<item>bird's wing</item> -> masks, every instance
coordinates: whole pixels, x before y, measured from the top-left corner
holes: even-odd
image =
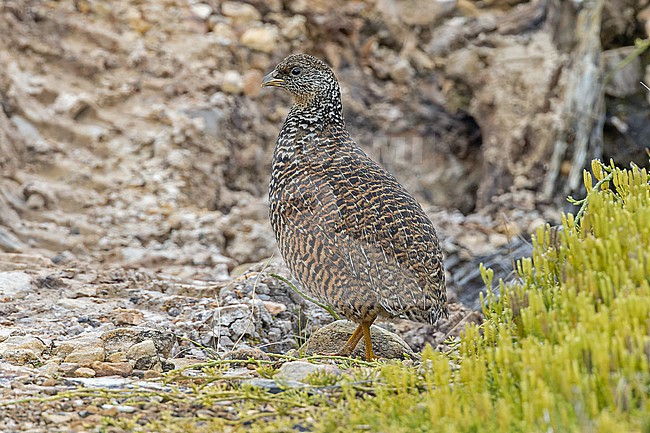
[[[446,296],[442,255],[434,228],[419,204],[392,175],[367,156],[347,137],[326,137],[314,143],[311,153],[304,160],[309,166],[310,191],[317,191],[313,202],[316,206],[309,210],[311,217],[318,221],[319,235],[324,237],[333,250],[328,252],[340,258],[356,277],[375,290],[379,302],[389,313],[417,320],[436,321],[441,311],[445,311]]]

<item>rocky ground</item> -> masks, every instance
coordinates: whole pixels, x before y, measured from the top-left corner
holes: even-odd
[[[0,302],[0,431],[46,431],[61,421],[81,432],[98,417],[131,412],[131,408],[110,402],[98,407],[80,398],[64,408],[59,401],[35,411],[9,402],[58,394],[80,386],[124,387],[134,383],[156,384],[162,373],[198,362],[290,354],[333,318],[271,274],[289,277],[278,255],[267,218],[266,188],[273,142],[290,103],[288,96],[258,86],[262,76],[289,52],[311,52],[334,66],[343,86],[345,113],[351,132],[367,152],[390,168],[420,200],[438,229],[445,254],[452,308],[451,318],[434,327],[408,322],[383,323],[378,326],[398,334],[416,354],[427,342],[443,351],[468,321],[480,321],[480,261],[495,269],[498,277],[512,277],[512,259],[528,254],[530,234],[541,224],[558,224],[565,192],[570,192],[576,154],[557,145],[573,125],[562,123],[572,102],[564,98],[577,71],[571,57],[587,37],[562,33],[565,25],[553,1],[473,1],[235,2],[176,0],[130,2],[19,0],[0,4]],[[623,13],[607,4],[602,8],[602,52],[613,78],[602,91],[601,146],[588,145],[581,155],[628,158],[643,163],[642,151],[648,132],[646,95],[637,91],[638,80],[650,81],[646,58],[635,58],[624,72],[616,70],[617,60],[634,50],[631,41],[646,34],[649,18],[647,2],[630,2]],[[246,370],[248,379],[266,380],[255,370]],[[285,379],[301,381],[299,373],[285,373]]]

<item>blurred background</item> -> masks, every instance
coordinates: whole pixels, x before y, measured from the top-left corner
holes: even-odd
[[[650,58],[647,49],[650,29],[649,0],[485,0],[229,1],[207,0],[4,0],[0,5],[0,246],[5,262],[21,261],[30,266],[96,269],[94,283],[127,281],[127,277],[96,277],[106,270],[138,270],[141,275],[168,275],[179,281],[226,282],[275,252],[275,242],[267,218],[267,189],[273,144],[292,101],[278,90],[260,88],[261,78],[289,53],[304,52],[323,58],[333,67],[342,85],[345,118],[354,140],[396,175],[421,202],[440,232],[454,295],[473,308],[479,308],[477,292],[482,286],[477,264],[484,261],[505,276],[512,271],[512,259],[526,253],[531,232],[541,225],[560,221],[562,211],[575,210],[566,200],[567,195],[581,196],[582,172],[594,157],[647,166],[650,141],[650,93],[640,82],[650,83]]]

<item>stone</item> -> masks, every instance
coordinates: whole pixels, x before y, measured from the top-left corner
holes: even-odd
[[[64,362],[75,363],[82,365],[89,365],[96,361],[104,361],[105,357],[105,352],[103,347],[81,347],[76,349],[66,356]]]
[[[254,69],[246,72],[243,77],[243,91],[246,96],[251,97],[255,97],[260,93],[261,89],[261,82],[263,78],[263,74],[258,70]]]
[[[226,71],[223,75],[221,87],[223,92],[233,94],[237,94],[241,93],[244,88],[244,81],[241,75],[237,71],[232,70]]]
[[[46,345],[38,338],[31,336],[10,336],[0,344],[0,358],[7,362],[18,365],[22,365],[40,361],[41,354],[46,350]]]
[[[227,1],[222,3],[221,10],[222,15],[231,18],[234,25],[239,25],[254,21],[259,21],[262,17],[260,12],[253,6],[243,2]]]
[[[241,44],[249,48],[267,53],[271,53],[276,49],[279,32],[277,27],[273,25],[268,24],[247,29],[242,35],[240,39]]]
[[[214,310],[214,316],[215,328],[218,327],[229,326],[237,320],[245,318],[251,316],[251,310],[247,305],[243,304],[236,304],[222,307],[219,307]]]
[[[279,383],[272,379],[260,378],[253,378],[251,379],[246,379],[241,382],[250,386],[257,387],[261,388],[270,393],[275,394],[282,392],[289,389],[296,388],[301,388],[306,385],[301,382],[293,380],[284,380]]]
[[[103,341],[99,338],[100,334],[95,332],[91,333],[83,334],[75,338],[65,341],[57,342],[58,346],[54,349],[53,353],[58,356],[64,358],[66,357],[74,351],[78,349],[93,348],[103,348]]]
[[[119,328],[105,332],[101,336],[106,351],[109,355],[118,352],[128,352],[129,347],[146,340],[152,340],[158,353],[164,358],[168,358],[175,342],[175,336],[171,333],[149,328],[134,327],[132,328]]]
[[[106,361],[109,362],[126,362],[127,360],[127,356],[125,352],[116,352],[111,354],[106,357]]]
[[[641,60],[639,56],[634,57],[627,65],[621,68],[620,63],[630,55],[634,53],[636,49],[634,46],[629,46],[603,51],[602,56],[606,76],[611,77],[606,82],[605,89],[606,93],[614,97],[623,98],[631,95],[642,90],[642,87],[638,84],[641,81],[643,72]]]
[[[281,313],[285,312],[287,309],[286,305],[280,303],[269,301],[263,301],[263,304],[266,309],[272,316],[276,316]]]
[[[146,340],[139,343],[137,343],[131,346],[126,353],[127,359],[134,361],[134,368],[139,369],[149,369],[159,362],[159,357],[154,342],[151,340]]]
[[[133,372],[133,368],[129,362],[123,362],[113,363],[96,361],[90,366],[95,372],[97,377],[108,376],[120,376],[125,377],[129,376]]]
[[[394,22],[396,19],[407,25],[420,26],[429,26],[440,18],[452,12],[456,7],[457,0],[378,0],[376,8],[381,13],[387,21]]]
[[[344,320],[340,320],[329,324],[317,330],[300,349],[300,352],[307,356],[316,354],[327,355],[337,353],[342,347],[356,329],[357,325],[352,322]],[[373,346],[373,351],[377,357],[390,359],[417,358],[417,356],[404,340],[397,335],[378,326],[374,325],[371,328],[371,335]],[[352,355],[361,358],[365,357],[365,344],[362,338],[352,354]]]
[[[270,361],[270,357],[266,353],[259,349],[255,348],[243,348],[228,352],[223,355],[223,359],[230,360],[241,360],[245,361],[249,359],[262,360]]]
[[[304,361],[294,361],[290,362],[285,362],[274,376],[274,380],[282,379],[287,380],[293,380],[303,382],[312,374],[318,372],[324,372],[339,375],[341,374],[341,370],[337,367],[331,365],[321,364],[315,364]]]
[[[72,363],[62,362],[58,367],[58,372],[62,375],[67,377],[70,376],[74,376],[75,371],[82,367],[78,364],[76,363]]]
[[[297,14],[290,17],[286,19],[281,27],[282,36],[290,40],[300,39],[306,36],[307,32],[306,25],[307,21],[305,16]]]
[[[31,285],[32,277],[26,273],[21,271],[11,271],[7,272],[0,272],[0,297],[14,297],[24,298],[32,289]]]
[[[76,369],[73,374],[76,377],[82,377],[86,378],[95,377],[96,373],[93,369],[86,367],[81,367],[77,369]]]
[[[141,325],[144,321],[144,316],[142,312],[138,310],[134,309],[116,309],[111,312],[110,318],[111,322],[118,326],[125,325]]]
[[[213,12],[212,8],[210,5],[203,3],[199,3],[191,6],[191,11],[193,15],[202,20],[207,20]]]
[[[58,114],[63,114],[70,119],[74,119],[83,111],[89,108],[90,106],[86,95],[82,94],[76,94],[60,93],[52,105],[54,112]]]

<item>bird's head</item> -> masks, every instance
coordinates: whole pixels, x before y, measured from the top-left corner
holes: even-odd
[[[329,66],[319,59],[309,55],[303,54],[294,54],[286,58],[281,62],[268,74],[263,78],[262,87],[270,86],[283,88],[294,96],[296,103],[302,105],[314,100],[317,95],[330,92],[336,92],[338,88],[338,84],[333,72]]]

